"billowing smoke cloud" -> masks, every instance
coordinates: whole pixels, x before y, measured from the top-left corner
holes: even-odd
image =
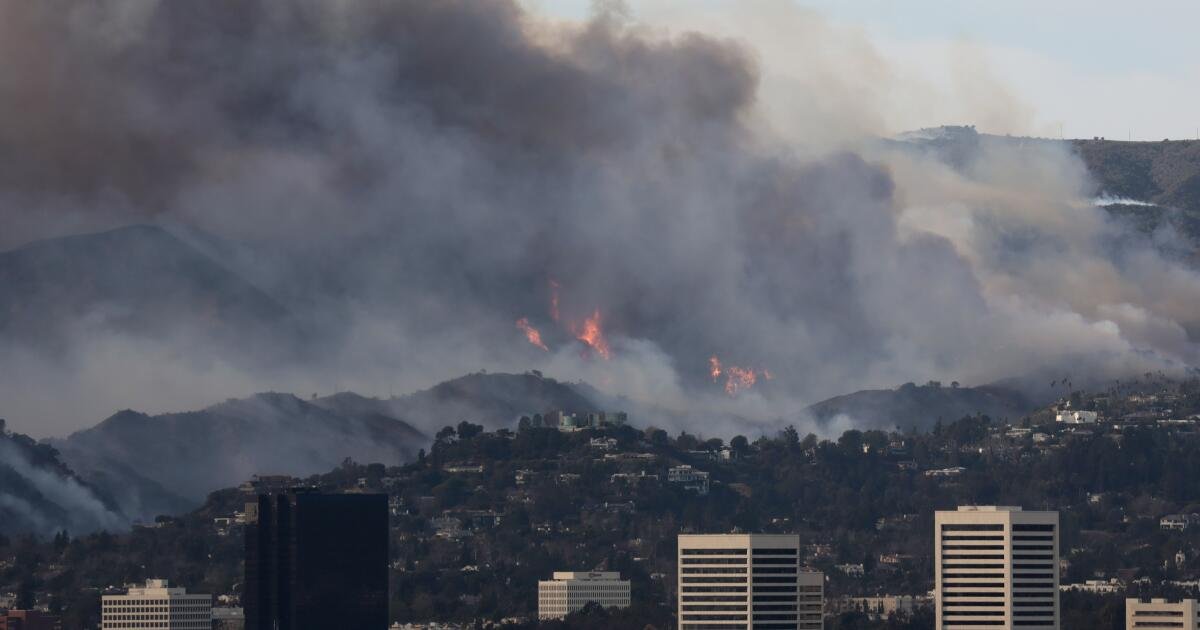
[[[146,339],[92,319],[71,327],[74,352],[45,361],[24,356],[0,388],[16,424],[36,434],[57,433],[92,421],[114,408],[175,409],[266,388],[301,392],[351,388],[371,394],[397,393],[469,371],[538,368],[683,412],[714,409],[766,424],[797,415],[801,403],[864,387],[941,378],[970,384],[1043,372],[1100,378],[1151,369],[1180,370],[1197,359],[1191,327],[1200,302],[1200,276],[1129,235],[1086,201],[1095,194],[1080,164],[1059,145],[988,144],[956,167],[864,138],[885,129],[886,90],[859,91],[817,55],[797,59],[804,81],[765,81],[751,41],[641,28],[611,10],[582,25],[540,22],[506,0],[68,3],[0,2],[0,207],[3,245],[134,222],[165,224],[273,296],[308,324],[302,359],[267,365],[213,352],[189,333]],[[709,374],[711,356],[760,374],[757,386],[729,400]],[[614,357],[607,361],[576,340],[597,312]],[[798,102],[806,102],[803,124],[783,125],[779,103]],[[549,351],[531,344],[514,324],[520,317],[539,330]],[[871,75],[896,83],[885,63],[871,57]],[[838,54],[861,58],[860,47],[842,46]]]
[[[28,444],[23,449],[15,442],[25,436],[11,436],[0,429],[0,495],[0,533],[31,531],[46,532],[64,530],[77,533],[103,529],[115,529],[125,525],[128,521],[97,495],[95,491],[56,466],[56,462],[34,461]]]

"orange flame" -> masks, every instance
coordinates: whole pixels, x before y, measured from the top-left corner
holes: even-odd
[[[582,328],[575,332],[576,338],[583,342],[601,357],[606,360],[611,358],[611,350],[606,339],[604,338],[600,311],[597,308],[584,322]]]
[[[760,377],[766,380],[772,380],[775,376],[767,369],[746,368],[732,365],[723,365],[718,357],[714,355],[709,358],[709,373],[713,382],[717,383],[722,375],[725,375],[724,392],[730,396],[736,396],[739,392],[752,388],[758,381]]]
[[[542,349],[548,351],[548,348],[542,339],[540,332],[530,324],[527,318],[523,317],[516,320],[516,327],[524,333],[529,343]]]
[[[742,368],[735,366],[730,366],[727,368],[728,374],[724,389],[729,396],[735,396],[739,391],[753,387],[757,381],[757,373],[751,368]]]
[[[710,375],[714,383],[717,382],[722,373],[721,363],[718,357],[714,355],[709,358],[709,369]]]

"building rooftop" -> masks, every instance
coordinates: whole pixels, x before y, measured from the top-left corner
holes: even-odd
[[[620,580],[620,572],[601,572],[594,571],[590,572],[554,572],[552,580]]]
[[[957,511],[962,512],[1018,512],[1022,511],[1022,508],[1018,506],[958,506]]]
[[[144,586],[133,584],[126,585],[126,591],[125,596],[150,597],[165,597],[179,595],[189,595],[184,587],[170,587],[168,580],[162,579],[147,579]]]

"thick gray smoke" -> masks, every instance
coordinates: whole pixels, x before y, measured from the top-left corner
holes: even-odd
[[[585,25],[551,25],[533,20],[510,0],[465,0],[81,3],[0,1],[0,246],[137,222],[164,224],[299,314],[310,334],[294,362],[267,365],[214,351],[188,331],[153,337],[112,330],[94,317],[70,326],[73,351],[50,359],[6,351],[0,393],[16,426],[39,435],[63,433],[125,406],[165,412],[259,390],[400,393],[469,371],[539,369],[681,411],[713,408],[764,422],[798,413],[801,404],[855,389],[934,379],[972,384],[1045,372],[1098,378],[1195,364],[1197,345],[1188,330],[1200,309],[1200,278],[1122,231],[1084,201],[1095,195],[1082,168],[1061,146],[993,145],[959,169],[845,134],[810,144],[793,132],[774,138],[763,132],[759,66],[750,43],[695,34],[647,32],[606,11]],[[607,361],[575,339],[597,311],[613,357]],[[728,399],[722,391],[729,365],[755,369],[759,384]],[[804,128],[851,129],[838,108],[811,106]],[[547,351],[530,344],[513,323],[523,317],[541,332]],[[806,82],[804,100],[819,105],[828,94]],[[716,355],[727,371],[713,384],[708,359]]]
[[[20,448],[16,442],[20,437],[10,437],[0,428],[0,502],[0,534],[27,531],[50,532],[64,529],[74,533],[122,527],[127,523],[127,519],[102,500],[93,489],[82,484],[78,480],[52,464],[34,461],[30,454],[30,447]]]

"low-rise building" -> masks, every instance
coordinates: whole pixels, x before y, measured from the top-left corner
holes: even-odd
[[[845,564],[839,564],[834,567],[844,574],[850,577],[860,578],[865,575],[864,565],[860,563],[847,563]]]
[[[591,601],[604,607],[625,608],[630,605],[630,581],[621,579],[618,572],[555,572],[550,580],[540,581],[538,587],[538,614],[540,619],[549,619],[562,618],[569,614],[580,610]]]
[[[184,588],[170,587],[167,580],[151,579],[142,586],[129,585],[125,594],[102,595],[102,630],[129,630],[151,628],[162,630],[212,630],[212,596],[205,594],[188,594]]]
[[[929,598],[925,596],[901,595],[885,595],[870,597],[848,597],[837,603],[840,609],[862,612],[875,619],[886,618],[892,615],[910,616],[916,608],[929,605]]]
[[[1131,598],[1126,600],[1126,630],[1149,628],[1165,628],[1193,629],[1200,628],[1200,603],[1195,599],[1186,599],[1175,601],[1160,598],[1145,600]]]
[[[1125,589],[1125,585],[1115,577],[1108,580],[1088,580],[1082,583],[1064,584],[1060,586],[1060,590],[1064,591],[1081,592],[1096,594],[1109,594],[1121,592]]]
[[[212,617],[212,626],[213,630],[244,630],[245,624],[244,610],[239,607],[213,607],[211,611]]]
[[[963,467],[949,467],[949,468],[930,470],[924,472],[926,477],[958,477],[967,470]]]
[[[1099,419],[1097,411],[1073,411],[1065,410],[1059,412],[1056,416],[1056,422],[1064,424],[1095,424]]]
[[[680,484],[687,490],[695,491],[698,495],[707,495],[709,491],[709,473],[704,471],[697,470],[689,465],[682,465],[673,467],[668,470],[668,482],[676,484]]]
[[[0,613],[0,630],[62,630],[62,624],[59,616],[36,610],[8,610]]]
[[[1172,514],[1164,516],[1160,520],[1160,529],[1167,531],[1184,531],[1200,522],[1200,515],[1194,514]]]

